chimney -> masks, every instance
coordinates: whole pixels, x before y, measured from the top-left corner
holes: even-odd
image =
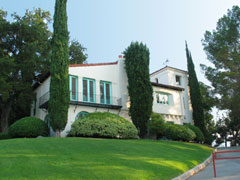
[[[123,58],[123,55],[119,55],[118,58],[121,59]]]

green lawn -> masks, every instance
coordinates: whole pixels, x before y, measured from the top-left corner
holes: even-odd
[[[0,141],[0,179],[3,180],[87,180],[146,180],[144,179],[168,180],[184,172],[205,160],[210,154],[213,149],[196,144],[168,141],[138,140],[125,140],[103,139],[81,138],[39,138],[37,139],[13,139]]]

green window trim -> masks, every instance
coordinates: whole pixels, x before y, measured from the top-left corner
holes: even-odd
[[[75,118],[75,121],[83,117],[89,113],[85,111],[82,111],[78,113]]]
[[[87,78],[83,78],[82,84],[84,85],[82,86],[83,92],[83,100],[84,102],[88,102],[95,103],[96,102],[95,85],[95,80],[93,79]],[[86,84],[86,88],[85,86]],[[91,86],[92,84],[92,88]]]
[[[103,104],[112,104],[112,83],[107,81],[100,81],[100,103]]]
[[[156,92],[156,100],[158,104],[169,105],[170,105],[170,101],[169,103],[170,97],[169,99],[170,94],[162,92]]]
[[[70,75],[69,77],[69,81],[70,95],[70,100],[73,101],[78,101],[78,77],[76,76]]]

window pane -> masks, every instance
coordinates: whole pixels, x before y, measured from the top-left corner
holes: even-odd
[[[89,91],[90,89],[89,94],[90,92],[89,96],[90,94],[90,102],[94,102],[94,88],[93,81],[89,81],[90,88]]]
[[[176,80],[176,84],[178,85],[181,85],[181,77],[177,75],[175,76]]]
[[[111,96],[110,98],[110,85],[108,84],[106,84],[106,104],[110,104],[111,103],[110,100]]]
[[[157,103],[161,103],[160,102],[159,94],[156,95]]]
[[[169,104],[169,96],[166,94],[162,94],[160,93],[156,95],[157,101],[157,103],[164,104]]]
[[[88,81],[87,80],[83,80],[83,101],[88,101],[88,91],[87,86],[88,82],[87,84]]]
[[[104,84],[102,83],[100,83],[100,103],[105,103],[104,100]]]
[[[75,100],[76,100],[76,78],[72,78],[72,99]]]

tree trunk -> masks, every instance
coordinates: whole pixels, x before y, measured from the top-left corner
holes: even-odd
[[[56,137],[61,137],[61,132],[58,128],[55,132],[56,132]]]
[[[2,106],[1,119],[1,132],[7,132],[8,130],[8,120],[11,109],[11,107],[12,103],[10,102],[8,103],[4,106]]]

